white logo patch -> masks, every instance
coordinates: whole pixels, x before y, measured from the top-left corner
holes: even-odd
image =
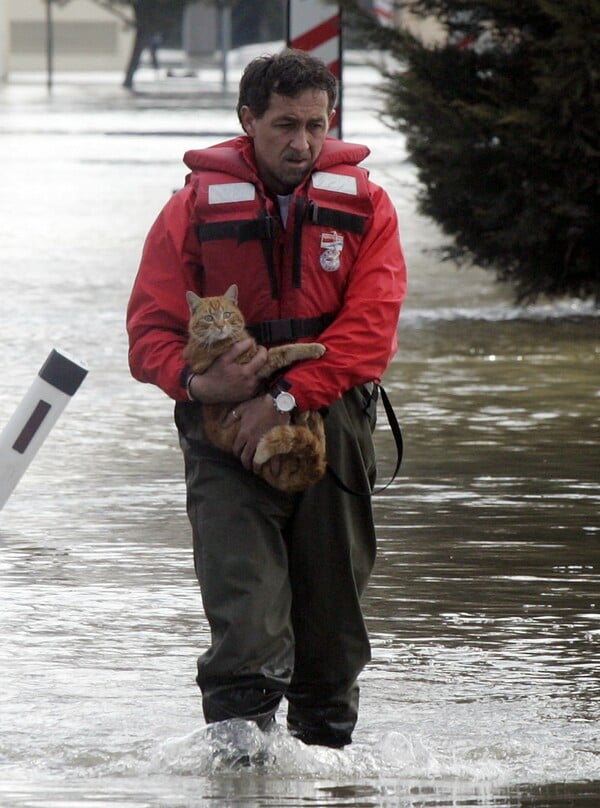
[[[243,182],[237,183],[227,183],[215,185],[209,185],[208,190],[208,200],[209,204],[222,204],[246,201],[252,201],[255,197],[255,187],[251,183]]]
[[[340,267],[340,259],[343,248],[344,237],[335,231],[321,234],[321,241],[320,245],[323,252],[320,258],[320,262],[322,269],[328,272],[337,271]]]
[[[313,187],[323,190],[351,195],[357,195],[357,182],[355,177],[337,174],[331,172],[317,171],[312,176]]]

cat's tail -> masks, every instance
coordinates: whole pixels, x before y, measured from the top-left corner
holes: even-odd
[[[326,469],[325,437],[321,417],[317,416],[311,426],[295,424],[274,427],[262,437],[258,444],[254,459],[255,467],[259,467],[258,474],[275,488],[288,492],[299,492],[315,484],[324,476]],[[280,458],[278,474],[273,474],[269,461],[276,456]]]

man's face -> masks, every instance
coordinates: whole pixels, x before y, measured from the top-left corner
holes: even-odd
[[[253,139],[256,159],[260,175],[267,188],[278,194],[288,194],[305,178],[321,151],[333,114],[328,112],[328,96],[324,90],[307,89],[294,98],[272,93],[268,110],[261,118],[256,118],[247,106],[241,107],[240,116],[244,130]]]

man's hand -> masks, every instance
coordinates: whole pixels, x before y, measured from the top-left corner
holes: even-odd
[[[238,363],[237,359],[253,345],[253,339],[247,338],[233,345],[230,349],[215,360],[206,371],[193,377],[190,384],[190,393],[195,400],[207,404],[242,401],[252,397],[258,391],[260,382],[256,374],[266,361],[267,352],[264,346],[258,346],[258,351],[255,357],[245,364]]]
[[[247,470],[253,469],[253,460],[257,445],[261,437],[270,429],[275,426],[289,424],[291,419],[289,413],[279,413],[274,405],[272,396],[268,393],[236,405],[234,410],[227,417],[240,421],[239,429],[233,447],[233,452],[240,460]],[[271,462],[276,462],[274,458]]]

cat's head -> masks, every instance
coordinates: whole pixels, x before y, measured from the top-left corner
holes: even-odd
[[[244,327],[244,319],[237,305],[238,287],[234,283],[222,296],[200,297],[191,291],[186,292],[186,297],[190,311],[189,332],[198,342],[209,347],[223,340],[235,340],[241,333]]]

